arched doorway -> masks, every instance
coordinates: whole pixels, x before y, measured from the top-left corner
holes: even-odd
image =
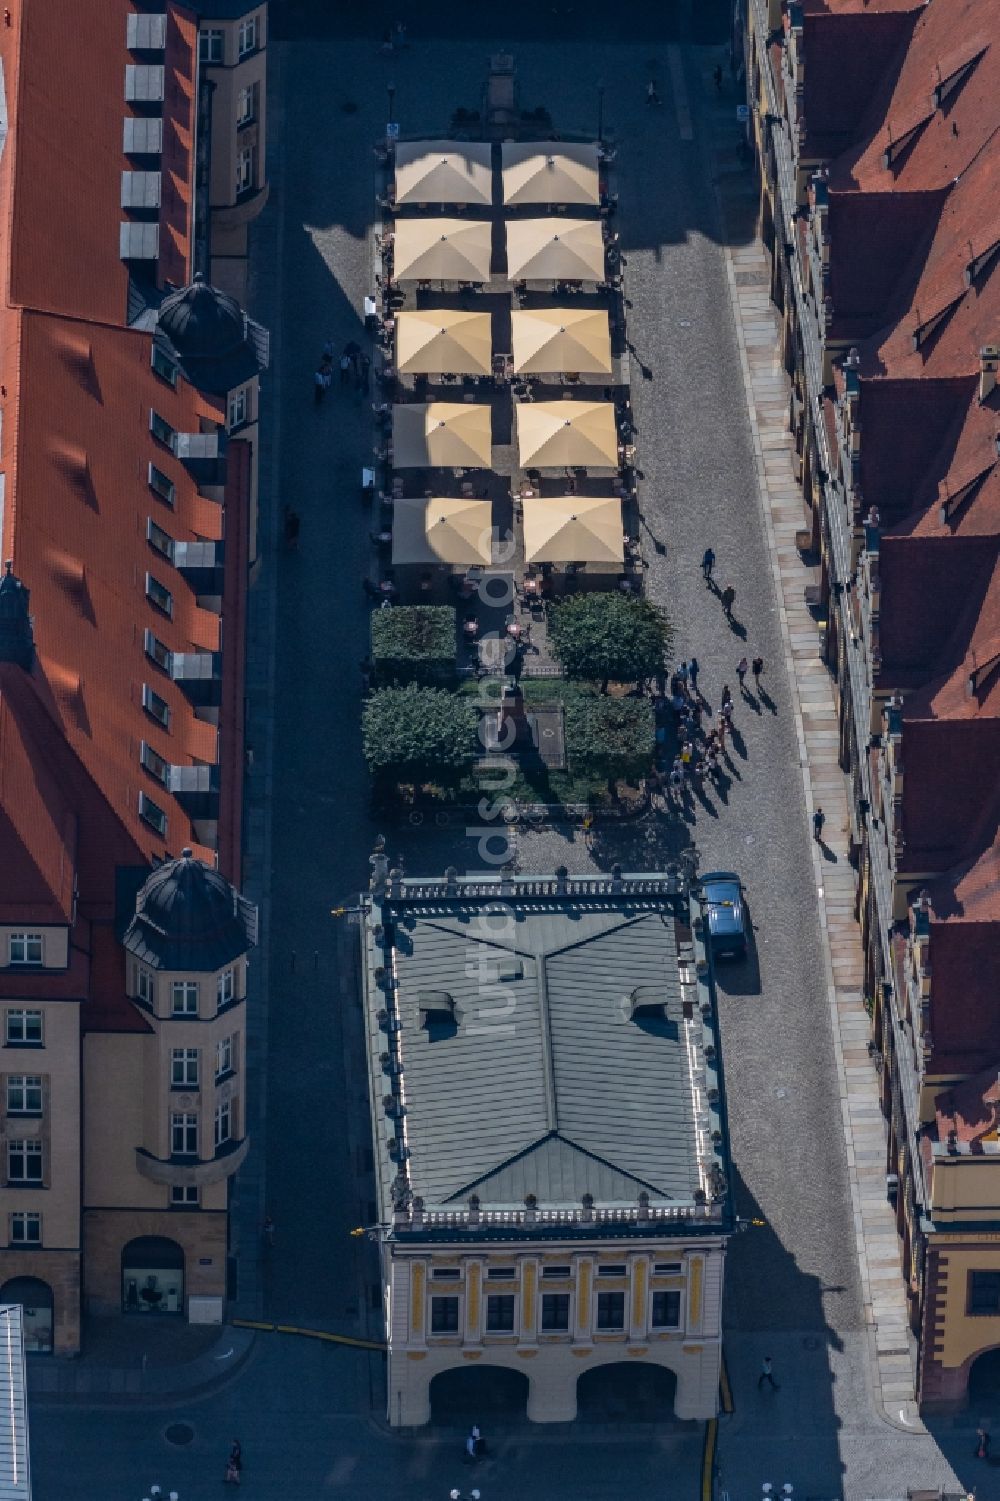
[[[970,1407],[975,1410],[974,1415],[980,1416],[978,1409],[982,1406],[984,1415],[994,1410],[1000,1395],[1000,1348],[994,1348],[984,1352],[973,1361],[969,1371],[968,1394]]]
[[[184,1309],[184,1253],[182,1247],[172,1240],[163,1237],[147,1236],[134,1239],[124,1246],[122,1252],[122,1310],[127,1313],[183,1314]]]
[[[610,1362],[583,1372],[577,1382],[577,1419],[594,1422],[662,1422],[673,1419],[676,1388],[676,1375],[662,1366],[636,1361]]]
[[[474,1423],[484,1426],[489,1422],[522,1418],[526,1416],[529,1385],[528,1377],[522,1372],[502,1367],[468,1363],[437,1374],[430,1383],[431,1421],[442,1425],[467,1427]]]
[[[51,1287],[45,1281],[32,1277],[20,1277],[9,1280],[0,1287],[0,1303],[19,1304],[23,1307],[24,1338],[26,1350],[30,1353],[52,1353],[53,1346],[54,1301]]]

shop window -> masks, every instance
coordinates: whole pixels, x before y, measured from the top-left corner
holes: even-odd
[[[126,1244],[122,1252],[122,1308],[127,1313],[182,1314],[183,1310],[184,1256],[182,1248],[172,1240],[160,1237],[140,1237]]]

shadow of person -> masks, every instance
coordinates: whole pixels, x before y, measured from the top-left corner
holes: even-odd
[[[745,641],[748,636],[747,629],[745,625],[731,614],[727,614],[727,619],[731,632],[740,639]]]
[[[747,689],[742,689],[742,696],[754,713],[761,717],[762,709],[761,704],[757,697]]]
[[[824,860],[829,863],[838,863],[838,856],[824,840],[821,838],[817,840]]]
[[[745,741],[739,729],[734,724],[730,730],[730,739],[734,749],[739,757],[744,761],[748,759],[748,755]]]
[[[763,687],[759,687],[758,691],[761,704],[769,710],[775,716],[778,712],[777,705]]]

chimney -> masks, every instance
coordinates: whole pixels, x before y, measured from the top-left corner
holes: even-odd
[[[980,372],[979,401],[981,405],[989,398],[997,384],[997,376],[1000,365],[1000,346],[992,345],[982,346],[980,353]]]

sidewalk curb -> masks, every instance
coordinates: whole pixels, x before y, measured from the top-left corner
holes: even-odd
[[[256,1346],[255,1332],[224,1325],[217,1344],[196,1359],[179,1365],[151,1369],[90,1366],[85,1363],[52,1361],[28,1364],[28,1390],[31,1400],[56,1405],[64,1403],[83,1403],[89,1407],[118,1406],[156,1407],[204,1396],[229,1384],[248,1362]]]

